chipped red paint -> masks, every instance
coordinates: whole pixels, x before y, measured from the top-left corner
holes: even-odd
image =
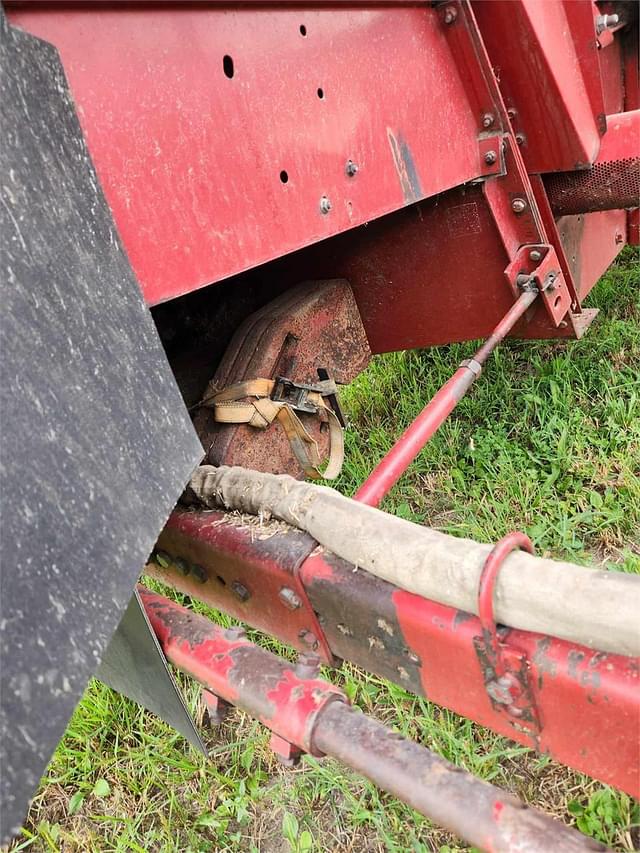
[[[285,728],[288,733],[287,740],[301,746],[308,752],[318,755],[323,754],[314,749],[311,735],[318,711],[329,701],[343,698],[342,694],[324,681],[317,679],[313,680],[300,678],[291,670],[285,670],[282,680],[266,695],[274,707],[274,716],[261,721],[271,729],[281,731]]]
[[[178,589],[201,598],[300,649],[310,650],[294,626],[304,625],[303,607],[290,611],[279,598],[280,584],[273,579],[291,574],[286,565],[293,553],[311,606],[335,657],[345,659],[532,748],[537,748],[561,762],[633,794],[637,792],[638,780],[633,770],[640,762],[640,747],[635,736],[640,726],[638,661],[630,658],[604,654],[548,637],[514,630],[498,632],[502,653],[526,668],[540,719],[540,734],[495,708],[486,692],[483,671],[476,650],[476,642],[483,634],[477,617],[407,593],[346,563],[323,549],[313,550],[313,541],[297,532],[280,530],[267,540],[256,537],[254,529],[223,523],[220,512],[175,512],[160,542],[180,546],[175,552],[200,560],[210,573],[217,566],[228,582],[225,586],[213,578],[202,585],[172,569],[159,574]],[[237,578],[250,585],[252,596],[249,602],[241,603],[229,592],[229,582]],[[270,719],[275,710],[268,701],[264,719]]]
[[[202,684],[208,691],[221,699],[239,706],[257,718],[283,739],[301,749],[319,755],[311,739],[318,712],[330,701],[345,701],[344,694],[336,687],[319,679],[309,679],[297,674],[289,663],[256,646],[245,637],[241,628],[224,629],[207,619],[161,596],[139,587],[140,596],[152,626],[168,660]]]
[[[218,660],[225,658],[230,635],[237,639],[239,629],[224,629],[179,605],[140,587],[140,596],[168,660],[185,672],[196,675],[210,697],[228,698],[236,687],[234,703],[272,729],[271,745],[280,757],[289,765],[303,748],[316,756],[332,755],[362,773],[383,788],[472,843],[504,853],[525,853],[549,849],[552,838],[556,850],[585,851],[593,849],[589,839],[533,810],[524,811],[521,801],[456,767],[429,750],[407,740],[348,705],[341,690],[320,679],[301,677],[286,661],[244,640],[227,651],[233,663],[222,678]],[[309,664],[299,661],[301,669]],[[495,804],[502,806],[496,814]]]
[[[475,650],[475,641],[482,633],[479,619],[469,614],[459,615],[459,611],[396,589],[393,599],[401,628],[407,643],[419,658],[423,691],[427,698],[496,731],[635,796],[640,793],[637,769],[640,763],[640,742],[636,734],[640,729],[640,690],[639,663],[637,659],[602,653],[549,637],[517,630],[504,630],[500,636],[502,648],[525,659],[536,706],[539,710],[541,726],[539,736],[524,728],[518,720],[496,711],[485,689],[484,673]]]
[[[167,658],[176,666],[186,672],[217,695],[231,702],[237,700],[237,692],[230,683],[229,675],[234,666],[233,650],[252,644],[244,638],[230,639],[224,634],[223,629],[213,626],[204,633],[195,629],[197,625],[186,610],[175,605],[162,596],[154,594],[139,586],[140,595],[150,622]]]

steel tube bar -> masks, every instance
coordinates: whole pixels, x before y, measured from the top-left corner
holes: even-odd
[[[445,384],[439,390],[362,484],[354,496],[355,500],[373,507],[378,506],[460,401],[480,374],[482,366],[495,348],[506,336],[538,296],[537,290],[523,292],[495,328],[489,337],[471,359],[465,361]]]
[[[259,720],[278,736],[298,748],[314,753],[311,735],[318,712],[328,702],[345,700],[344,693],[325,681],[304,677],[305,673],[296,671],[295,666],[258,647],[248,640],[242,628],[234,627],[226,630],[200,615],[140,586],[138,591],[149,620],[167,659],[174,665],[194,678],[218,698],[238,706]]]
[[[501,851],[521,851],[545,853],[549,851],[589,851],[606,849],[603,845],[528,807],[515,797],[451,764],[427,749],[403,737],[345,703],[335,703],[326,708],[318,718],[314,732],[314,744],[322,752],[335,758],[361,773],[383,789],[479,848],[497,853]]]
[[[416,809],[475,845],[491,851],[582,851],[606,848],[544,815],[526,807],[514,797],[458,768],[426,749],[393,733],[390,729],[347,706],[343,692],[326,681],[308,675],[307,668],[286,661],[250,642],[241,628],[224,629],[207,619],[164,597],[139,586],[141,600],[166,657],[173,665],[198,680],[212,695],[243,708],[287,743],[318,756],[331,755],[359,772]]]

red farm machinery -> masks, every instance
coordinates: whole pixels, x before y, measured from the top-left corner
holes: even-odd
[[[627,793],[638,796],[640,757],[640,578],[539,558],[527,537],[515,531],[494,545],[459,539],[384,513],[377,507],[481,373],[485,362],[505,337],[571,339],[586,335],[596,313],[583,299],[626,244],[639,239],[640,106],[637,3],[582,0],[444,0],[440,2],[157,2],[5,0],[1,35],[3,354],[2,411],[2,835],[10,839],[91,674],[162,716],[197,746],[202,743],[166,662],[198,680],[212,722],[237,705],[272,730],[272,748],[288,764],[304,753],[333,756],[472,844],[490,851],[596,850],[605,848],[360,713],[318,670],[346,660]],[[312,480],[337,476],[345,453],[338,386],[354,380],[374,354],[482,339],[350,499]],[[294,664],[137,582],[140,572],[282,641],[300,654]]]

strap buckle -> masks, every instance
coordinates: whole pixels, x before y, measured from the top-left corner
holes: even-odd
[[[316,414],[318,410],[318,404],[309,399],[309,393],[319,394],[326,397],[331,391],[326,387],[327,383],[323,383],[320,385],[306,385],[301,383],[297,383],[284,377],[276,377],[274,387],[270,398],[275,402],[284,403],[291,407],[294,411],[312,414]]]

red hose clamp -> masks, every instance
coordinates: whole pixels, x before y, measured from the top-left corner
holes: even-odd
[[[536,738],[540,730],[539,721],[529,678],[529,663],[526,657],[515,649],[501,642],[498,636],[494,612],[493,596],[498,575],[506,557],[514,550],[519,548],[533,554],[534,548],[529,538],[521,532],[512,532],[500,540],[494,547],[487,558],[480,574],[478,590],[478,614],[483,636],[475,638],[475,646],[482,670],[486,690],[494,709],[504,711],[511,717],[517,720],[518,728],[527,730]]]

